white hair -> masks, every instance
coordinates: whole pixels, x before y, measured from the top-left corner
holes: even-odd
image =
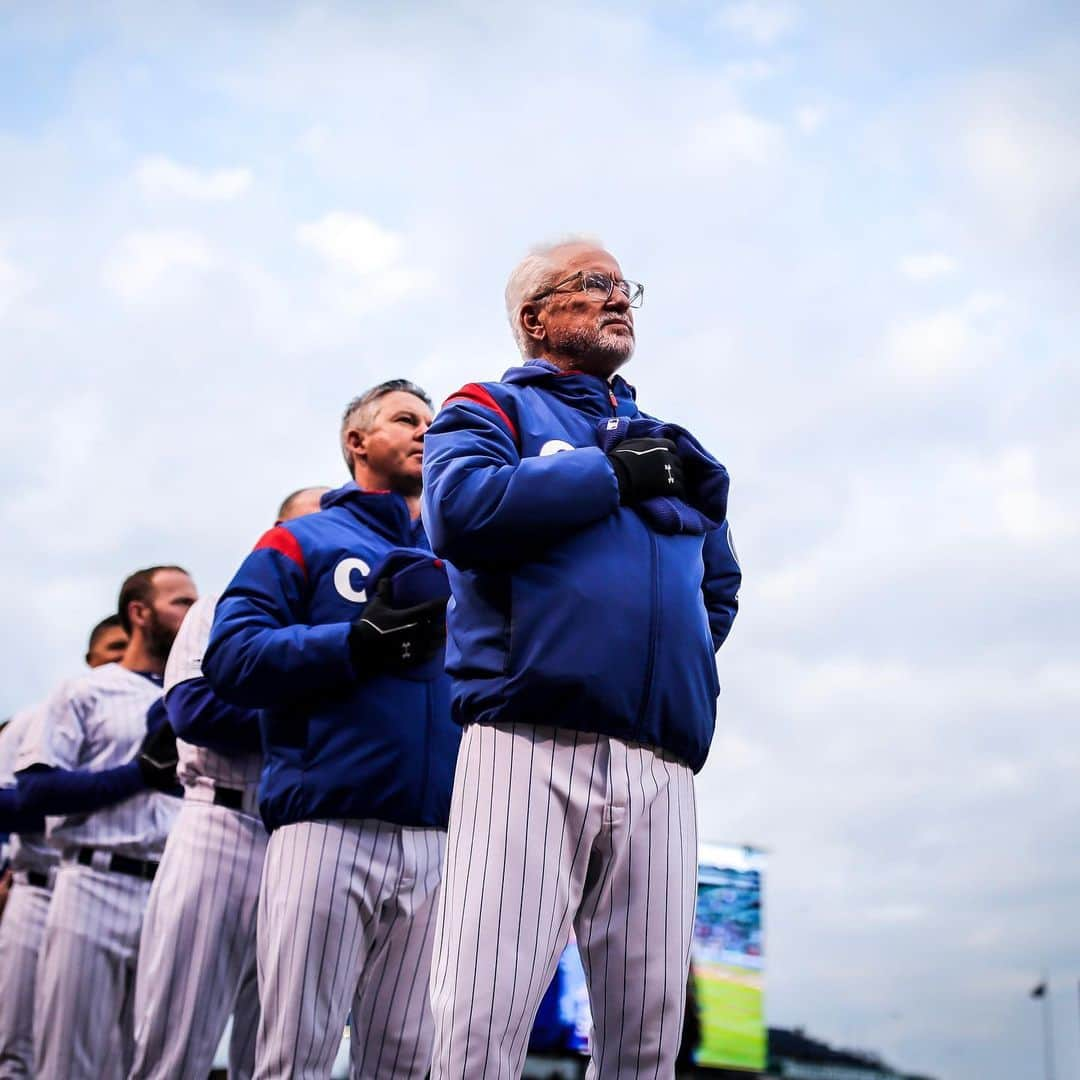
[[[556,284],[560,270],[560,263],[552,256],[557,252],[568,247],[585,245],[602,250],[603,245],[597,238],[585,235],[571,235],[555,242],[534,246],[512,271],[508,280],[505,291],[506,311],[515,341],[523,357],[532,357],[539,346],[525,332],[521,324],[521,309],[534,297]]]

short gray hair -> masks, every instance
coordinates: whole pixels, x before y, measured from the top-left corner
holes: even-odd
[[[412,394],[432,409],[432,402],[427,393],[415,383],[405,379],[393,379],[376,385],[350,401],[343,412],[339,437],[343,457],[350,475],[353,471],[352,458],[346,442],[346,434],[357,412],[366,411],[359,425],[366,431],[374,419],[377,402],[388,394],[399,391]]]
[[[521,325],[520,316],[523,306],[535,296],[556,284],[560,271],[558,262],[552,257],[557,251],[571,246],[587,245],[602,249],[603,245],[597,238],[584,235],[571,235],[555,242],[534,246],[511,272],[505,291],[506,311],[515,341],[522,356],[527,358],[535,355],[535,345],[525,333]]]

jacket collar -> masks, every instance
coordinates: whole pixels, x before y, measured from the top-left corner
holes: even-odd
[[[529,385],[540,386],[566,402],[581,408],[595,408],[599,405],[608,416],[614,406],[619,412],[636,413],[636,390],[617,373],[607,380],[599,376],[575,370],[563,370],[545,359],[531,359],[518,366],[508,369],[502,377],[502,382],[522,386]]]
[[[353,480],[346,484],[323,495],[320,500],[321,509],[326,510],[335,507],[342,507],[364,525],[395,542],[409,542],[422,528],[421,521],[412,519],[405,498],[396,492],[384,491],[369,491],[360,488]]]

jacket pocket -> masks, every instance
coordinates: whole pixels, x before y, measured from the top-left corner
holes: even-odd
[[[548,716],[538,722],[558,724],[568,717],[575,717],[575,726],[589,727],[591,715],[600,730],[629,730],[637,718],[643,693],[652,631],[652,591],[649,540],[643,528],[614,516],[548,551],[545,558],[519,567],[512,577],[508,689],[527,702],[531,711]]]
[[[268,745],[294,749],[302,749],[307,745],[309,723],[307,715],[291,709],[277,709],[263,711],[262,724],[265,739]]]

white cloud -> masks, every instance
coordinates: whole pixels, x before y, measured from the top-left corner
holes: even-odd
[[[1009,218],[1031,223],[1060,208],[1075,207],[1080,188],[1080,136],[1066,118],[1053,117],[1035,101],[1026,109],[1011,100],[986,102],[969,124],[964,143],[968,163],[979,189],[989,193],[1005,210]]]
[[[971,371],[985,363],[995,348],[988,320],[1001,306],[1001,299],[993,295],[980,293],[972,296],[961,305],[909,320],[893,327],[888,336],[887,359],[893,374],[903,380],[918,383],[934,382]]]
[[[1039,543],[1068,536],[1077,532],[1078,516],[1073,503],[1058,498],[1046,488],[1039,473],[1036,451],[1030,446],[1011,447],[978,469],[983,486],[989,495],[988,505],[995,510],[1001,530],[1013,540],[1022,543]]]
[[[325,315],[344,316],[347,324],[352,317],[370,312],[394,302],[425,287],[430,283],[431,275],[410,266],[405,262],[406,244],[404,235],[387,229],[364,215],[335,210],[315,221],[299,226],[296,232],[298,242],[324,259],[330,271],[320,290]]]
[[[806,105],[798,108],[795,114],[796,124],[801,132],[808,135],[816,133],[820,129],[826,118],[826,111],[823,107]]]
[[[401,236],[384,228],[368,218],[358,214],[336,211],[327,214],[316,221],[299,226],[297,233],[299,242],[335,266],[357,275],[366,276],[386,272],[396,267],[402,255],[403,243]]]
[[[248,190],[252,182],[252,174],[247,168],[238,168],[204,171],[179,164],[161,155],[144,158],[136,168],[136,180],[145,193],[153,197],[175,197],[207,202],[228,201],[236,198]]]
[[[173,292],[191,282],[192,277],[212,266],[215,259],[207,242],[199,234],[178,230],[135,231],[127,235],[104,263],[103,279],[107,288],[129,303],[142,302],[162,297],[168,292]]]
[[[741,0],[724,7],[715,17],[715,24],[745,37],[760,45],[770,45],[793,30],[799,21],[799,14],[794,5],[780,0]]]
[[[707,175],[723,175],[735,168],[743,166],[763,166],[774,160],[782,147],[782,135],[777,127],[745,111],[731,109],[693,127],[688,135],[685,146],[685,159],[692,170]]]
[[[14,305],[29,289],[31,282],[30,276],[24,271],[0,253],[0,319],[4,318]]]
[[[953,257],[940,252],[913,254],[903,257],[899,263],[899,270],[905,276],[913,280],[922,281],[949,275],[955,272],[958,266],[957,262]]]

